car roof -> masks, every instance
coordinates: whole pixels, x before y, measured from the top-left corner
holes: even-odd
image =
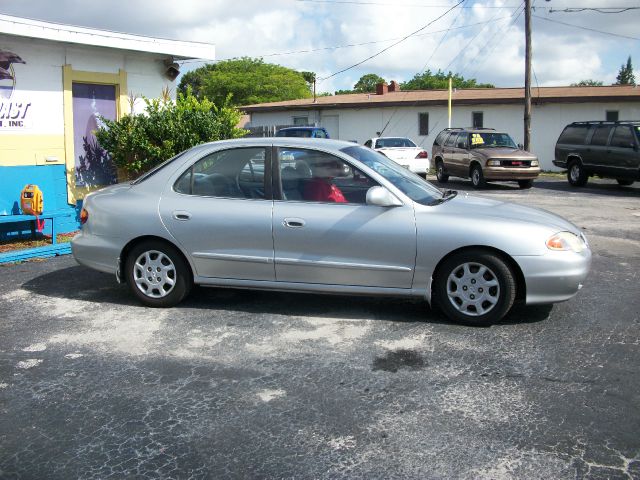
[[[454,132],[459,132],[480,133],[503,133],[508,134],[508,132],[498,131],[493,128],[483,127],[482,128],[478,127],[454,127],[450,128],[447,128],[442,131],[445,132],[449,131]]]
[[[213,146],[230,147],[260,145],[268,145],[292,147],[307,148],[312,148],[322,150],[329,150],[333,149],[338,150],[348,147],[358,146],[358,145],[348,141],[318,138],[286,137],[258,137],[256,138],[241,138],[211,142],[200,145],[200,147],[207,148]]]
[[[324,127],[306,126],[296,126],[292,127],[287,127],[279,129],[278,131],[302,130],[325,130]]]
[[[640,120],[619,120],[617,121],[584,121],[572,122],[570,125],[614,125],[622,124],[623,125],[640,125]]]

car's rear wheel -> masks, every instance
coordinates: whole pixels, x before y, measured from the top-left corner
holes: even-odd
[[[633,184],[634,182],[634,180],[622,179],[617,179],[618,184],[621,186],[629,186]]]
[[[434,282],[434,299],[447,317],[456,322],[475,325],[489,325],[502,319],[512,307],[516,294],[516,285],[515,276],[509,265],[495,254],[477,249],[472,249],[455,254],[448,258],[444,262],[438,269]]]
[[[580,161],[574,160],[569,164],[567,174],[567,178],[569,183],[573,186],[579,187],[583,186],[587,183],[588,179],[588,175]]]
[[[533,185],[533,180],[519,180],[518,182],[519,188],[524,189],[528,189],[532,187]]]
[[[486,180],[484,179],[484,175],[480,166],[476,164],[472,167],[471,172],[471,178],[472,184],[474,188],[482,188],[486,187]]]
[[[190,290],[192,281],[189,268],[182,256],[173,246],[160,241],[146,241],[135,246],[129,253],[126,263],[126,277],[129,287],[135,296],[146,305],[152,307],[171,307],[183,300]]]
[[[445,173],[444,165],[443,161],[439,160],[436,164],[436,173],[437,181],[440,183],[445,183],[448,181],[449,177],[450,176]]]

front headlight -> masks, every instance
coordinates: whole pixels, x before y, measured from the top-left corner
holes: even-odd
[[[579,253],[586,249],[586,245],[582,238],[568,231],[564,231],[556,234],[551,237],[546,241],[546,245],[550,250],[561,251],[568,251],[570,250]]]
[[[539,161],[537,160],[532,160],[530,164],[531,167],[535,167],[539,166]]]
[[[489,166],[499,166],[501,165],[501,161],[499,160],[493,160],[491,159],[487,161],[486,165]]]

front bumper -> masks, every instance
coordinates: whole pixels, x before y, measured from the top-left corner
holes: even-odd
[[[81,232],[72,239],[71,244],[72,253],[77,262],[83,265],[106,273],[115,274],[118,267],[118,258],[124,246],[122,240],[118,238],[93,235]]]
[[[491,166],[484,166],[483,173],[486,180],[502,181],[519,180],[532,180],[537,178],[540,173],[540,167],[513,167]]]
[[[520,267],[524,275],[526,286],[526,304],[545,304],[565,301],[575,296],[582,286],[589,273],[591,262],[591,251],[587,249],[580,253],[568,251],[550,251],[546,254],[541,256],[517,256],[513,257]]]
[[[560,168],[565,169],[567,168],[567,162],[564,160],[553,160],[552,162],[555,166]]]

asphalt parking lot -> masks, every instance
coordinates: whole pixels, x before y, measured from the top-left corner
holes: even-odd
[[[113,277],[81,267],[69,256],[0,267],[0,478],[58,479],[81,478],[449,478],[640,479],[640,183],[621,189],[615,182],[594,180],[582,189],[571,189],[561,177],[544,177],[529,191],[507,183],[494,185],[481,194],[558,212],[585,230],[594,253],[592,271],[583,289],[570,301],[550,307],[518,307],[500,324],[484,329],[451,324],[421,301],[211,289],[199,289],[177,309],[157,310],[141,307]],[[471,191],[469,181],[453,181],[447,187]]]

